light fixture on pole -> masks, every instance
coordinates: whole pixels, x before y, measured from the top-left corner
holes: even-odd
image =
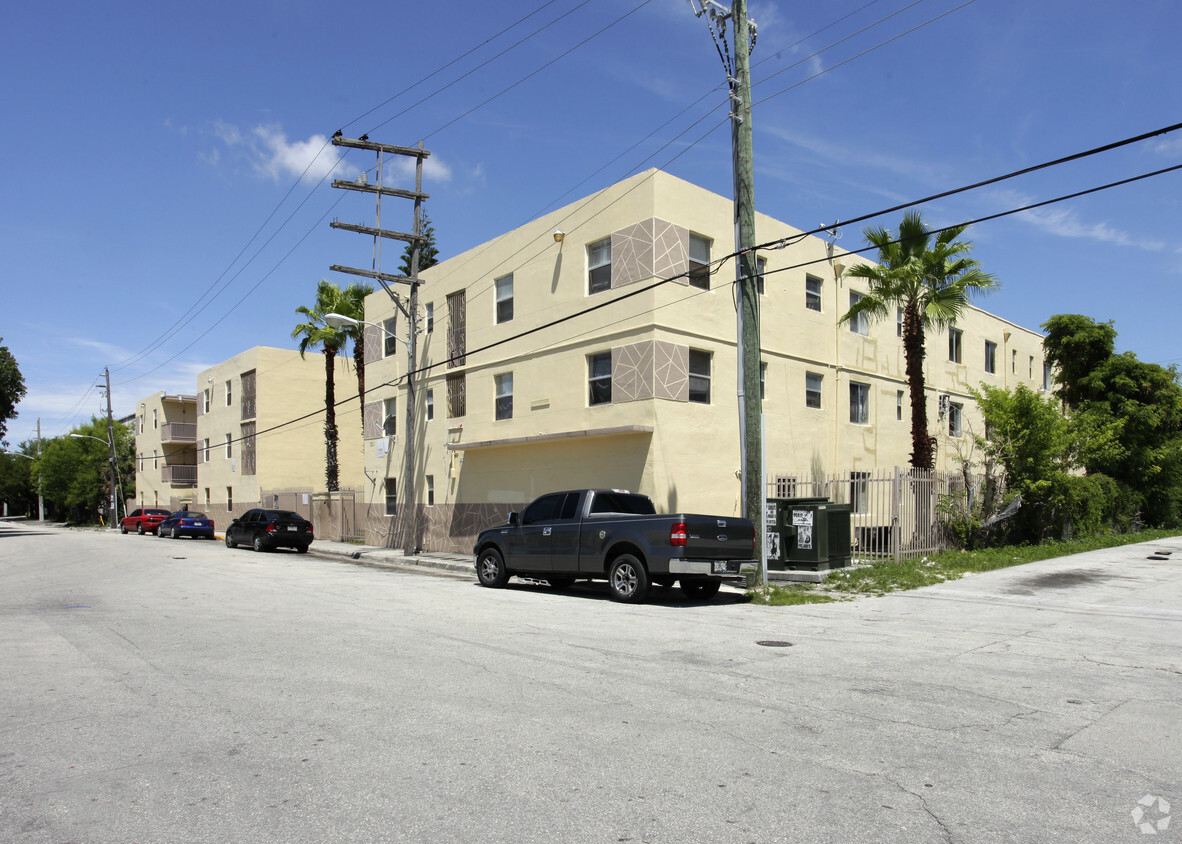
[[[388,330],[382,325],[357,319],[340,314],[334,313],[329,313],[324,315],[324,321],[329,325],[336,328],[342,328],[362,326],[370,326],[379,329],[387,336],[407,346],[407,341]]]
[[[112,456],[109,457],[111,486],[110,497],[110,506],[111,522],[107,529],[114,530],[118,528],[117,490],[118,484],[114,454],[114,446],[111,440],[75,433],[69,433],[70,438],[80,438],[91,439],[106,444]]]
[[[560,229],[556,229],[553,233],[553,238],[556,243],[562,243],[566,234]]]

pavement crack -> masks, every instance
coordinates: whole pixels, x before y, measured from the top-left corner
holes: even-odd
[[[932,810],[926,799],[923,795],[905,787],[900,783],[888,777],[887,781],[894,785],[901,791],[912,796],[918,800],[925,813],[937,824],[944,840],[951,843],[955,840],[950,829],[943,819]]]

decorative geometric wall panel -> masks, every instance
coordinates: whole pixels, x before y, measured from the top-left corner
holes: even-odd
[[[652,398],[654,394],[653,380],[654,368],[654,342],[649,341],[615,348],[612,351],[612,403],[618,403]]]
[[[612,233],[612,288],[618,287],[655,277],[669,277],[686,271],[688,267],[689,230],[656,218],[651,218]]]
[[[382,331],[377,325],[365,325],[363,331],[364,342],[363,344],[365,359],[367,362],[379,360],[382,356],[383,346],[383,336]]]
[[[367,439],[374,439],[382,436],[383,408],[381,400],[376,402],[367,402],[363,408],[363,437]]]
[[[689,380],[688,375],[689,347],[663,342],[654,342],[654,397],[681,401],[689,401]]]

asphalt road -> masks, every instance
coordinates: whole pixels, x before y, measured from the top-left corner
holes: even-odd
[[[674,589],[639,607],[612,603],[603,584],[555,594],[533,585],[486,591],[468,577],[428,577],[279,552],[262,555],[207,542],[0,526],[0,840],[24,842],[429,841],[433,842],[1182,841],[1182,797],[1182,539],[1048,561],[883,598],[800,608],[754,608],[725,593],[709,605],[685,602]],[[1159,548],[1179,559],[1147,560]]]

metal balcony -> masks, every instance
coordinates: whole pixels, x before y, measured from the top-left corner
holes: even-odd
[[[166,423],[161,426],[161,441],[164,443],[174,442],[187,443],[195,443],[197,438],[197,427],[196,423]]]

